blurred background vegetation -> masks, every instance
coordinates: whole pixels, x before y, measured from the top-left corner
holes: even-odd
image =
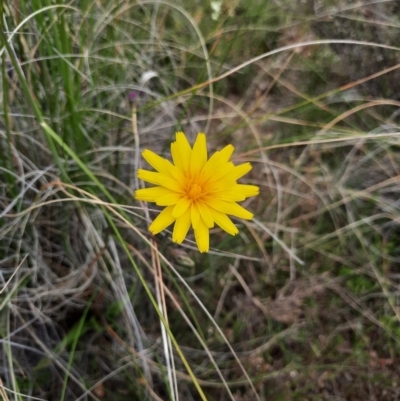
[[[0,400],[224,400],[391,401],[400,399],[400,268],[400,219],[399,182],[400,4],[396,0],[375,2],[343,0],[215,0],[211,1],[59,0],[1,1],[0,198]],[[216,228],[211,231],[211,252],[200,255],[191,237],[181,246],[172,243],[169,230],[152,238],[146,229],[157,211],[133,199],[133,191],[142,185],[136,178],[136,170],[145,164],[139,153],[147,147],[169,158],[169,146],[177,130],[183,130],[192,141],[199,130],[207,134],[210,153],[231,142],[235,147],[234,162],[250,161],[254,167],[246,182],[259,185],[262,193],[244,205],[256,215],[254,221],[236,221],[241,233],[233,238]],[[167,317],[170,330],[165,330],[159,315]]]

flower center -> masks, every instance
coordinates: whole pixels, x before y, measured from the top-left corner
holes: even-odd
[[[199,185],[195,183],[194,183],[190,185],[188,189],[187,194],[190,199],[195,200],[199,198],[201,196],[202,192],[202,187]]]

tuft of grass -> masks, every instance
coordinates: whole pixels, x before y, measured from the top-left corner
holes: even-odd
[[[399,9],[393,2],[366,4],[304,2],[293,7],[292,2],[272,0],[230,1],[124,2],[84,0],[65,3],[42,0],[0,2],[1,72],[0,134],[0,398],[6,400],[42,399],[73,400],[280,400],[377,399],[385,401],[398,398],[399,319],[399,152],[398,49]],[[191,237],[180,247],[173,243],[168,230],[152,238],[146,229],[157,212],[132,198],[133,191],[141,185],[135,175],[143,163],[139,153],[146,147],[169,157],[169,145],[176,130],[184,130],[192,140],[198,131],[205,131],[213,151],[231,142],[235,147],[235,163],[252,162],[248,182],[260,186],[262,194],[245,205],[256,214],[254,221],[236,221],[241,233],[232,238],[217,228],[212,229],[210,253],[199,255]]]

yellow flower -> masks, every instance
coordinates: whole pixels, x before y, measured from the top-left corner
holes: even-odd
[[[238,233],[238,229],[227,215],[233,216],[245,219],[252,219],[253,214],[235,202],[244,200],[248,197],[257,195],[259,190],[258,186],[237,184],[237,180],[252,169],[250,163],[241,164],[236,166],[229,160],[234,150],[233,145],[228,145],[215,153],[207,160],[206,134],[199,133],[192,149],[184,133],[178,132],[176,136],[176,141],[171,144],[171,153],[174,164],[151,151],[146,149],[142,154],[144,158],[157,172],[138,169],[138,178],[155,185],[154,187],[136,190],[135,195],[136,199],[154,203],[165,207],[149,227],[150,232],[157,234],[175,222],[173,232],[172,240],[177,243],[182,243],[186,236],[190,227],[193,226],[196,242],[200,252],[207,252],[209,248],[209,229],[213,227],[215,223],[229,234],[234,235]]]

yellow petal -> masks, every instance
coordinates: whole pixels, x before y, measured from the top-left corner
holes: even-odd
[[[182,243],[186,236],[191,224],[191,214],[190,209],[187,209],[185,213],[184,213],[179,217],[176,220],[174,227],[172,239],[174,243],[175,242],[179,244]]]
[[[176,192],[180,193],[184,193],[183,184],[182,182],[179,182],[175,179],[165,175],[161,174],[160,175],[160,185],[164,186]]]
[[[142,154],[143,158],[155,169],[160,172],[167,174],[168,174],[168,160],[166,160],[150,150],[146,149],[142,152]]]
[[[182,197],[179,202],[175,205],[172,213],[175,218],[177,218],[184,214],[191,204],[192,201],[186,196],[184,197]]]
[[[252,185],[234,184],[231,188],[218,191],[214,192],[213,196],[221,200],[237,202],[238,201],[242,201],[249,197],[259,195],[259,187]]]
[[[236,166],[234,168],[225,178],[235,181],[237,180],[249,172],[252,168],[251,164],[247,162]]]
[[[164,195],[160,197],[156,200],[156,204],[160,206],[166,206],[175,205],[179,202],[183,195],[175,192],[173,193],[170,192],[170,193]]]
[[[225,146],[220,152],[221,163],[227,163],[232,155],[234,151],[234,149],[233,145],[229,144],[230,145]]]
[[[148,170],[139,169],[137,173],[137,177],[142,180],[150,183],[158,185],[162,185],[160,181],[161,181],[161,174],[157,172],[148,171]]]
[[[160,232],[166,228],[170,225],[175,221],[175,219],[172,215],[173,206],[169,206],[164,209],[161,212],[152,223],[149,228],[149,230],[152,234],[156,234]]]
[[[211,209],[211,213],[217,225],[223,229],[225,231],[231,235],[235,235],[239,232],[237,228],[231,220],[226,214],[218,212],[217,210],[213,209]]]
[[[147,162],[155,169],[159,172],[166,175],[170,175],[174,178],[179,181],[183,180],[184,178],[183,174],[168,160],[147,149],[142,152],[142,155]]]
[[[253,214],[241,206],[234,202],[229,202],[213,198],[207,197],[205,201],[207,205],[218,211],[222,213],[227,214],[244,219],[249,220],[253,218]]]
[[[228,163],[222,165],[212,176],[210,180],[210,182],[215,182],[222,179],[225,179],[225,176],[231,172],[234,168],[234,164],[232,162],[228,162]]]
[[[206,137],[204,133],[199,133],[194,144],[193,149],[191,154],[190,165],[190,170],[192,175],[198,175],[206,163],[207,161],[207,154]]]
[[[207,184],[215,182],[223,178],[228,174],[234,169],[234,165],[232,162],[228,162],[219,165],[214,168],[211,172],[207,174],[208,178],[207,179]]]
[[[204,168],[204,171],[212,171],[216,168],[217,168],[220,163],[221,152],[220,151],[216,151],[208,160]]]
[[[191,147],[184,133],[182,132],[176,132],[176,141],[171,144],[171,152],[174,164],[179,170],[186,173],[189,169],[190,162],[192,151]]]
[[[212,194],[214,194],[222,192],[230,189],[237,185],[235,181],[232,181],[226,180],[224,176],[223,178],[214,182],[208,182],[203,186],[207,189],[207,193]]]
[[[214,225],[214,220],[209,208],[204,202],[199,201],[197,204],[200,214],[201,217],[205,224],[208,228],[212,228]]]
[[[150,202],[156,202],[158,198],[159,198],[165,195],[168,195],[174,192],[164,187],[158,186],[154,187],[141,189],[135,191],[135,199]]]
[[[214,195],[215,198],[221,200],[229,202],[241,202],[245,200],[246,198],[243,194],[239,194],[230,192],[223,193],[218,195]],[[157,204],[158,205],[159,205],[158,201]]]
[[[202,253],[204,252],[208,252],[209,250],[209,230],[201,218],[198,227],[194,230],[196,242],[200,252]]]
[[[221,165],[226,165],[227,162],[224,162],[223,159],[224,155],[226,159],[226,155],[221,153],[223,151],[217,151],[211,156],[204,166],[201,176],[201,178],[202,182],[206,181],[217,171],[221,168]],[[229,148],[228,149],[232,148],[233,150],[233,146],[229,145],[228,146],[223,149]]]
[[[195,230],[198,226],[200,219],[200,213],[198,208],[196,202],[192,202],[190,209],[191,209],[191,218],[193,227]]]
[[[182,183],[185,181],[185,177],[183,173],[178,168],[168,161],[169,165],[170,163],[169,170],[169,174],[176,180],[181,183]]]

